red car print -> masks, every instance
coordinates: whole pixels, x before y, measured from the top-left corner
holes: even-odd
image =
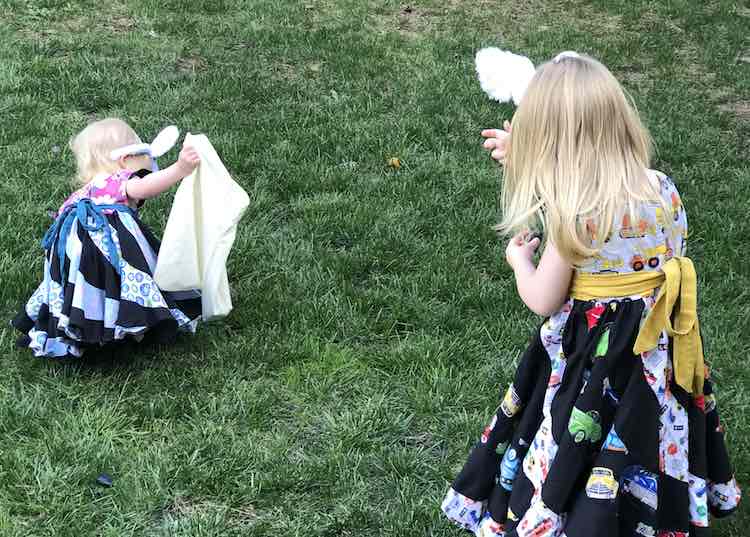
[[[534,527],[528,535],[528,537],[545,537],[548,533],[554,526],[553,520],[549,519],[545,519]]]
[[[491,423],[485,428],[482,434],[480,439],[483,444],[488,442],[488,440],[492,430],[493,430],[497,420],[497,416],[493,416]]]
[[[673,217],[676,222],[679,218],[679,212],[682,207],[681,199],[677,193],[673,192],[671,195],[671,199],[674,216]]]

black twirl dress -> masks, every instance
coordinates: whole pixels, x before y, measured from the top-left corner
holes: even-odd
[[[663,332],[656,348],[637,357],[632,350],[642,322],[654,304],[655,295],[646,297],[606,298],[590,301],[568,300],[560,310],[544,322],[520,360],[515,376],[499,407],[446,496],[441,508],[448,518],[479,536],[560,537],[687,537],[708,535],[709,513],[719,517],[735,511],[741,496],[729,462],[709,374],[702,395],[695,398],[674,382],[671,340]],[[659,206],[649,206],[638,223],[623,222],[601,249],[601,254],[577,270],[593,273],[657,270],[675,254],[684,255],[687,220],[676,189],[669,177],[659,175],[662,194],[674,207],[674,225],[666,226]]]

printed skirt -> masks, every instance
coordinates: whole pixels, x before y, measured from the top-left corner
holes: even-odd
[[[54,235],[45,250],[44,279],[12,323],[23,334],[18,345],[30,348],[36,356],[56,358],[81,357],[85,350],[127,339],[142,340],[147,333],[157,341],[170,341],[178,330],[194,332],[201,313],[201,300],[199,291],[165,292],[159,289],[152,278],[160,243],[132,210],[113,210],[109,214],[87,201],[88,216],[70,217],[68,229],[52,227],[48,235]],[[94,225],[97,218],[101,225]]]
[[[709,513],[719,518],[735,511],[741,497],[729,461],[710,378],[707,373],[703,396],[692,397],[673,381],[670,340],[663,334],[656,349],[636,357],[632,350],[641,322],[653,305],[653,297],[584,302],[571,299],[561,310],[544,322],[520,360],[513,382],[445,498],[441,509],[450,520],[479,536],[517,537],[589,537],[593,535],[657,537],[708,536]]]

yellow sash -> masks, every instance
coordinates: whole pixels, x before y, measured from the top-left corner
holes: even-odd
[[[689,393],[698,396],[703,394],[704,370],[704,359],[697,315],[697,278],[692,261],[686,257],[674,257],[664,264],[660,272],[652,271],[614,275],[603,275],[583,273],[576,273],[572,283],[571,297],[580,300],[591,300],[610,297],[647,296],[655,289],[661,287],[653,307],[642,324],[633,349],[634,354],[639,354],[656,348],[662,330],[673,339],[673,358],[674,376],[677,383]]]

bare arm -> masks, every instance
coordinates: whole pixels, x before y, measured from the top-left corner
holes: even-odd
[[[573,271],[573,267],[560,254],[554,246],[548,242],[540,260],[539,265],[535,267],[532,258],[534,251],[539,247],[539,238],[526,243],[526,234],[522,233],[513,237],[506,250],[506,258],[514,271],[518,293],[525,304],[534,312],[543,316],[548,316],[557,311],[562,305],[567,297]]]
[[[142,200],[154,197],[162,193],[191,173],[200,162],[200,158],[195,150],[191,146],[185,145],[181,151],[177,162],[165,169],[152,173],[141,179],[132,179],[127,182],[126,189],[128,197],[134,200]]]

